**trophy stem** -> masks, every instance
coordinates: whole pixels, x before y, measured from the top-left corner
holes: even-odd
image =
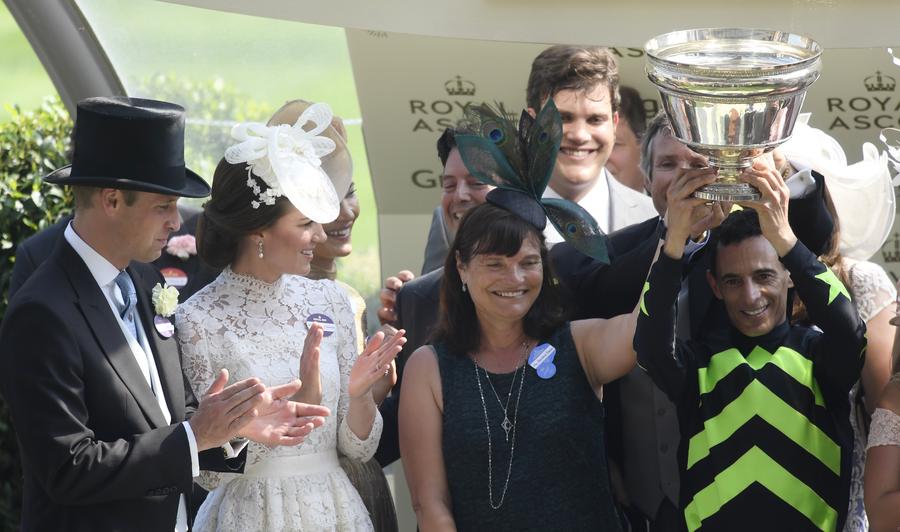
[[[761,195],[755,188],[748,184],[742,183],[735,185],[722,185],[714,183],[700,188],[692,196],[710,201],[731,202],[749,201],[761,199]]]
[[[699,188],[692,196],[710,201],[724,201],[733,202],[757,200],[761,198],[759,191],[752,186],[737,179],[737,177],[740,173],[740,169],[731,167],[719,168],[719,175],[714,183]]]

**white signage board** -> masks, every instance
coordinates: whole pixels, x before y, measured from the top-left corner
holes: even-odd
[[[444,38],[360,30],[346,30],[362,116],[367,152],[381,220],[382,263],[386,276],[403,267],[418,271],[432,211],[440,200],[440,167],[435,144],[444,128],[456,124],[469,104],[485,102],[503,104],[506,109],[518,112],[525,107],[525,89],[532,59],[547,45]],[[882,127],[900,127],[900,93],[896,90],[900,72],[884,48],[826,49],[821,77],[809,90],[802,110],[812,113],[811,124],[831,134],[844,146],[849,162],[861,159],[863,142],[876,142]],[[644,73],[645,57],[641,47],[611,47],[618,61],[621,83],[639,89],[650,117],[659,109],[657,92]],[[895,258],[900,276],[900,257]],[[880,262],[889,260],[875,257]]]

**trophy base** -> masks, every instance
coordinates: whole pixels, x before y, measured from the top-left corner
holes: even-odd
[[[751,185],[744,183],[722,183],[716,182],[699,188],[693,195],[694,197],[710,201],[725,201],[732,202],[757,200],[761,198],[761,194]]]

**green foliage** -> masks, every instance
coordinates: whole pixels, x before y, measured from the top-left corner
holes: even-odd
[[[59,99],[49,97],[38,110],[33,112],[24,112],[16,106],[7,108],[12,118],[7,122],[0,123],[0,265],[0,291],[3,295],[0,305],[0,317],[5,313],[7,302],[6,296],[14,258],[16,244],[45,227],[54,223],[64,214],[70,211],[72,199],[68,189],[43,183],[42,177],[67,163],[66,155],[69,150],[72,122],[67,111]]]
[[[210,182],[215,168],[227,148],[235,142],[230,136],[232,122],[257,121],[265,122],[274,111],[270,105],[254,100],[221,79],[196,81],[171,74],[158,74],[139,82],[132,92],[134,96],[144,97],[177,103],[186,108],[187,124],[185,135],[185,161],[189,167]]]
[[[17,107],[6,107],[12,118],[0,124],[0,265],[0,318],[5,314],[8,301],[6,296],[15,255],[15,246],[30,235],[55,222],[71,208],[71,195],[67,189],[42,183],[42,177],[57,168],[66,164],[66,154],[69,149],[72,121],[59,98],[48,98],[36,112],[23,112]],[[0,399],[0,532],[16,530],[22,497],[22,473],[13,429],[9,423],[6,405]]]

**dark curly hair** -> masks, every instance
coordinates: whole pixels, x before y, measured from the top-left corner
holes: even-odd
[[[539,111],[545,100],[551,98],[558,92],[563,90],[591,91],[601,83],[609,89],[612,113],[618,111],[620,102],[618,65],[616,59],[606,47],[594,46],[557,45],[546,49],[534,59],[528,81],[526,92],[526,100],[528,107]]]

